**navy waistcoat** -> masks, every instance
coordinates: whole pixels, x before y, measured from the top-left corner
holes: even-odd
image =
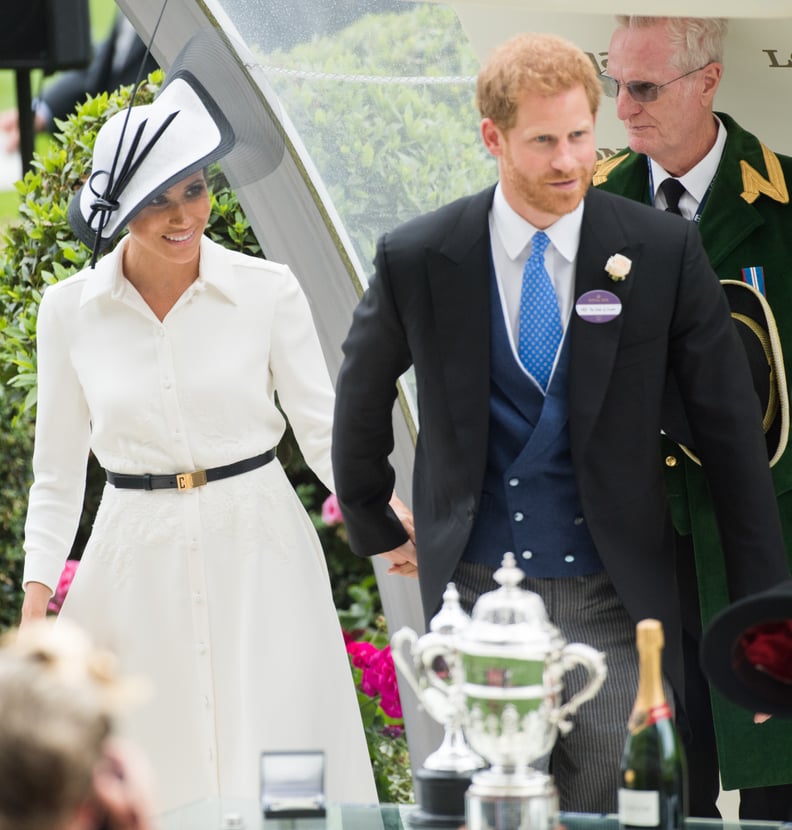
[[[526,574],[535,577],[564,577],[591,574],[603,569],[584,519],[574,474],[569,443],[567,389],[569,361],[568,339],[565,335],[546,396],[519,364],[509,338],[493,268],[490,281],[491,347],[490,416],[487,465],[479,509],[463,558],[499,568],[504,552],[511,551]]]

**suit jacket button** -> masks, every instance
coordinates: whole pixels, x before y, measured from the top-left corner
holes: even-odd
[[[672,468],[678,465],[678,458],[672,455],[670,455],[665,458],[665,466]]]

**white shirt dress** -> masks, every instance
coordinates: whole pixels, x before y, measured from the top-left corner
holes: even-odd
[[[152,762],[160,810],[208,798],[257,798],[261,750],[323,749],[326,754],[326,794],[333,803],[375,803],[377,798],[354,686],[332,597],[325,559],[311,522],[277,459],[261,468],[190,490],[122,490],[106,484],[91,536],[61,612],[119,655],[123,670],[151,680],[151,699],[131,712],[123,726]],[[89,447],[105,470],[130,474],[169,474],[219,466],[254,456],[277,446],[286,426],[273,398],[276,392],[308,464],[332,490],[330,452],[333,391],[305,295],[288,267],[233,252],[203,238],[198,278],[160,322],[121,272],[121,246],[90,268],[46,289],[38,314],[38,400],[34,470],[26,528],[24,579],[55,587],[79,523]]]

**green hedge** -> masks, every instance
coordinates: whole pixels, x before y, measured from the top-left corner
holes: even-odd
[[[495,163],[482,144],[478,129],[480,117],[475,106],[473,80],[478,70],[478,61],[451,8],[424,3],[407,12],[367,16],[336,35],[297,46],[291,51],[258,56],[270,82],[288,108],[288,114],[315,164],[355,246],[361,262],[370,264],[378,236],[402,222],[493,183],[497,175]],[[421,78],[446,79],[441,83],[421,82]]]

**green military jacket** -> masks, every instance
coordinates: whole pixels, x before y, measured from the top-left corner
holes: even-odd
[[[789,202],[789,189],[792,184],[792,158],[775,154],[726,114],[717,113],[728,133],[721,162],[700,216],[699,229],[712,266],[721,279],[742,280],[742,268],[763,267],[766,296],[777,322],[788,378],[792,375],[792,207]],[[791,783],[792,779],[792,720],[775,718],[760,726],[753,723],[752,714],[712,691],[713,709],[723,787],[729,789]],[[666,466],[666,483],[674,521],[679,533],[693,533],[703,625],[730,601],[716,520],[702,470],[671,442],[664,438],[663,455]],[[593,183],[602,189],[651,204],[649,166],[645,155],[626,150],[598,163]],[[792,570],[792,441],[772,470],[786,544]]]

